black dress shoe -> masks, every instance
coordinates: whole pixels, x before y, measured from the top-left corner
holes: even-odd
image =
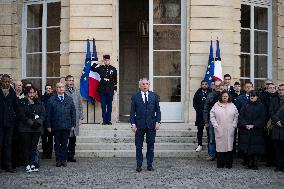
[[[40,164],[38,163],[34,163],[35,168],[38,168],[36,169],[40,168]]]
[[[106,124],[111,125],[112,125],[112,122],[109,122]]]
[[[65,160],[63,161],[61,161],[62,166],[65,167],[67,166],[67,161]]]
[[[16,173],[16,169],[14,168],[10,168],[5,171],[11,173]]]
[[[232,167],[232,165],[227,165],[226,168],[231,169]]]
[[[136,170],[137,172],[141,172],[142,170],[141,166],[137,166]]]
[[[154,168],[151,166],[147,166],[147,170],[150,171],[154,171]]]
[[[62,165],[60,161],[57,161],[56,163],[56,167],[61,167],[61,165]]]
[[[253,166],[249,169],[254,170],[258,170],[258,166]]]
[[[68,158],[68,162],[76,162],[76,159],[74,158]]]
[[[107,123],[103,122],[102,125],[107,125]]]

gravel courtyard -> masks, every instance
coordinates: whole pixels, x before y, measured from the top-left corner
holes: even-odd
[[[273,168],[267,168],[263,165],[260,165],[260,169],[256,171],[244,169],[241,164],[240,160],[235,161],[232,169],[216,169],[216,162],[208,162],[202,159],[170,158],[156,158],[154,167],[155,171],[151,172],[147,171],[144,164],[142,173],[135,173],[136,166],[134,158],[80,158],[77,163],[69,163],[67,167],[62,167],[58,168],[54,166],[55,164],[54,160],[42,160],[39,173],[25,173],[22,169],[18,168],[16,174],[6,173],[0,173],[0,189],[9,188],[87,188],[176,188],[264,188],[284,188],[284,172],[275,173]]]

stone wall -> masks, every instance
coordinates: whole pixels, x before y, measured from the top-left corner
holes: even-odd
[[[0,73],[3,74],[3,73],[11,75],[15,79],[19,79],[21,75],[21,62],[20,58],[21,52],[21,48],[19,48],[21,44],[21,32],[20,34],[21,28],[21,1],[11,0],[1,0],[0,3]]]
[[[205,71],[207,66],[209,51],[210,39],[213,39],[214,51],[214,55],[216,50],[216,42],[217,37],[220,41],[220,45],[223,71],[223,73],[229,73],[235,81],[240,75],[240,24],[240,9],[241,5],[239,0],[224,1],[222,0],[191,0],[188,6],[188,30],[187,37],[188,35],[187,54],[187,72],[186,76],[188,81],[187,84],[185,109],[187,109],[185,115],[188,119],[185,121],[190,122],[195,120],[195,113],[192,107],[192,99],[196,90],[199,88],[200,82],[204,77]]]
[[[284,0],[278,0],[277,7],[277,14],[276,21],[274,25],[276,25],[275,29],[276,31],[276,39],[274,47],[276,46],[277,47],[276,52],[277,52],[276,59],[272,59],[274,60],[273,73],[273,79],[278,82],[276,83],[279,84],[284,83]]]
[[[221,54],[223,69],[223,73],[230,73],[235,81],[240,77],[240,9],[241,5],[239,0],[232,0],[228,1],[220,0],[192,0],[187,2],[187,21],[186,76],[186,99],[184,111],[185,122],[192,122],[195,118],[195,113],[192,107],[192,100],[194,92],[199,88],[200,81],[203,79],[207,64],[208,58],[210,39],[214,40],[214,52],[216,49],[215,42],[218,37],[220,41]],[[79,81],[84,64],[84,60],[86,49],[86,39],[95,37],[99,60],[102,59],[103,53],[109,53],[112,58],[112,63],[118,68],[116,57],[116,16],[115,7],[116,0],[61,0],[61,39],[60,75],[63,77],[69,74],[75,75],[76,81],[76,86],[79,87]],[[22,0],[0,0],[0,73],[10,73],[14,79],[20,79],[22,70],[21,65],[21,28]],[[273,78],[278,84],[284,82],[284,0],[278,0],[273,2]],[[113,115],[113,121],[117,120],[118,110],[118,105],[117,96],[115,96]],[[100,121],[101,117],[99,104],[97,104],[95,113],[96,121]],[[89,120],[93,120],[92,115]]]

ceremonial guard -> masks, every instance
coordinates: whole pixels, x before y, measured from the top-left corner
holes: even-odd
[[[110,55],[104,55],[103,58],[103,65],[98,66],[97,67],[95,63],[91,68],[92,71],[97,72],[100,76],[101,80],[98,87],[98,91],[100,95],[102,112],[103,121],[102,125],[112,125],[111,120],[112,104],[114,92],[115,91],[117,90],[117,72],[116,68],[110,65]]]

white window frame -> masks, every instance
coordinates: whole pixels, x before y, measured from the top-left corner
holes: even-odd
[[[42,79],[41,83],[42,89],[43,94],[45,91],[46,80],[47,80],[46,72],[47,60],[46,62],[47,56],[45,56],[49,53],[60,53],[60,49],[59,51],[47,52],[46,45],[46,40],[47,34],[46,32],[48,28],[60,28],[60,26],[47,26],[47,5],[48,3],[61,2],[61,0],[24,0],[22,18],[22,78],[25,79]],[[32,5],[35,4],[41,4],[43,5],[42,26],[43,27],[38,27],[38,29],[42,28],[42,34],[41,38],[42,42],[42,51],[40,52],[27,53],[26,51],[27,41],[27,30],[30,29],[37,29],[35,28],[28,28],[27,25],[27,9],[28,5]],[[26,55],[29,54],[39,54],[41,53],[42,55],[42,70],[41,77],[27,77],[27,73],[26,66],[27,66],[26,61]],[[48,77],[48,79],[51,79],[56,78],[60,79],[60,75],[59,77]]]
[[[180,0],[181,4],[181,23],[179,24],[154,24],[153,21],[153,1],[155,0],[149,0],[149,79],[151,84],[150,86],[150,90],[153,90],[154,86],[154,78],[180,78],[181,80],[181,98],[180,102],[160,102],[161,109],[165,108],[163,109],[171,108],[173,104],[180,108],[181,111],[183,111],[184,104],[185,100],[185,80],[186,48],[186,44],[187,38],[186,40],[187,18],[186,8],[187,6],[187,1],[185,0]],[[181,72],[179,76],[158,76],[154,75],[154,59],[153,54],[158,51],[169,51],[171,52],[176,51],[181,53]],[[160,50],[154,49],[153,32],[153,27],[156,26],[160,26],[158,25],[176,26],[180,26],[181,38],[181,45],[180,49],[176,50]],[[161,121],[170,122],[184,122],[184,114],[180,114],[180,118],[171,120],[171,119],[167,120],[163,120],[163,116]]]
[[[249,30],[250,32],[250,51],[249,53],[241,52],[241,54],[251,55],[250,56],[250,77],[240,77],[240,79],[244,80],[248,80],[248,79],[254,84],[255,84],[255,80],[261,80],[272,79],[272,1],[270,0],[242,0],[241,4],[247,5],[250,6],[250,29],[241,27],[241,30]],[[267,30],[259,30],[254,28],[254,8],[257,7],[267,8],[268,12],[268,26]],[[255,43],[254,36],[254,32],[256,31],[263,31],[267,32],[267,46],[268,44],[267,54],[256,54],[254,51],[254,41]],[[255,78],[254,73],[254,67],[255,63],[254,60],[255,55],[263,55],[267,56],[267,78]]]

